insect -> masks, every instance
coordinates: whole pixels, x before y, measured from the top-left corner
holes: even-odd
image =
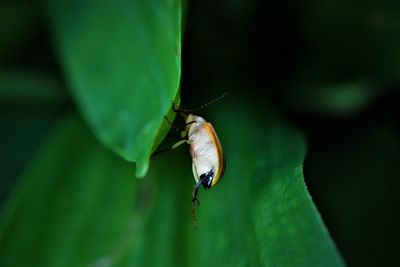
[[[200,203],[197,197],[198,191],[202,185],[206,191],[207,190],[215,186],[222,178],[225,170],[226,163],[221,143],[212,125],[201,117],[189,113],[186,117],[186,130],[188,131],[187,138],[187,142],[190,146],[190,154],[192,158],[192,169],[194,177],[196,183],[193,190],[192,197],[192,212],[193,222],[195,226],[195,206],[199,206]]]
[[[215,186],[222,178],[225,170],[226,163],[221,143],[213,126],[202,117],[190,113],[193,111],[201,109],[220,99],[226,95],[227,93],[195,110],[191,110],[179,109],[173,106],[174,111],[184,116],[186,124],[184,129],[181,134],[184,138],[172,146],[173,149],[185,143],[189,144],[190,148],[190,154],[192,158],[192,167],[195,183],[192,194],[192,214],[193,224],[196,229],[195,208],[199,206],[200,202],[197,197],[198,191],[202,185],[206,191],[207,190]],[[166,117],[167,122],[174,128],[176,127],[170,123]]]

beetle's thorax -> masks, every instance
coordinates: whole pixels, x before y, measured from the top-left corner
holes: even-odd
[[[186,118],[187,129],[188,131],[188,136],[192,135],[200,129],[206,121],[202,118],[202,117],[191,114],[188,114]]]

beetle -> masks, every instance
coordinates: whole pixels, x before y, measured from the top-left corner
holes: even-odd
[[[215,186],[222,178],[225,170],[226,163],[221,143],[212,125],[201,117],[189,113],[186,117],[187,142],[190,146],[190,154],[192,158],[192,169],[194,177],[196,183],[193,190],[192,199],[192,203],[199,205],[199,201],[196,196],[201,185],[207,190]]]
[[[225,94],[204,105],[197,109],[191,110],[180,109],[175,107],[173,103],[173,110],[183,116],[186,122],[185,129],[181,132],[181,136],[185,139],[179,141],[173,145],[171,149],[173,149],[185,143],[189,144],[190,150],[190,154],[192,158],[192,169],[195,182],[192,194],[192,218],[194,227],[196,228],[195,212],[195,208],[201,204],[197,197],[198,191],[202,185],[206,191],[219,183],[224,174],[226,162],[222,146],[220,141],[213,126],[202,117],[193,114],[190,112],[201,109],[220,99],[226,95],[226,92]],[[165,117],[166,121],[179,132],[179,128],[175,126]],[[169,150],[169,149],[155,153],[157,154]]]
[[[194,227],[196,227],[195,216],[195,206],[197,207],[201,204],[197,197],[198,191],[202,185],[206,191],[219,183],[224,174],[226,163],[222,146],[220,141],[213,126],[203,118],[183,111],[184,113],[186,124],[187,139],[179,142],[185,141],[190,147],[190,154],[192,158],[192,169],[195,182],[192,194],[192,216]],[[173,109],[176,111],[182,112],[182,110]]]

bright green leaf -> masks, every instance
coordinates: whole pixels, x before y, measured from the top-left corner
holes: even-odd
[[[161,127],[164,122],[163,117],[171,107],[171,102],[177,98],[179,89],[181,50],[181,1],[175,0],[131,1],[85,1],[48,1],[48,14],[53,27],[61,62],[71,89],[79,106],[91,128],[102,143],[127,160],[137,162],[137,176],[141,177],[146,174],[151,153],[155,145],[159,143],[168,131],[168,127]]]

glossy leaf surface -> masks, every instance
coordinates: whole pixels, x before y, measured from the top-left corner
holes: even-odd
[[[162,133],[158,134],[163,123],[163,117],[171,107],[171,102],[177,98],[180,78],[181,24],[181,2],[177,0],[161,1],[48,1],[48,14],[53,27],[55,40],[58,47],[59,57],[74,96],[92,130],[102,143],[125,159],[138,163],[137,176],[142,177],[147,173],[150,155],[155,145],[161,141],[168,130],[167,126],[161,129]]]

